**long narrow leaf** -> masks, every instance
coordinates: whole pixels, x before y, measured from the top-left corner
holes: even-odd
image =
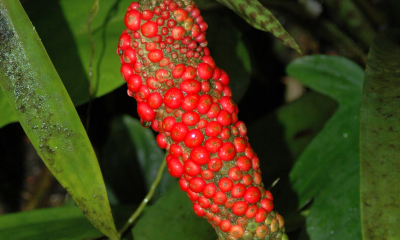
[[[363,239],[367,240],[378,239],[400,239],[400,207],[398,203],[400,175],[399,161],[400,157],[400,127],[399,123],[400,115],[400,77],[399,73],[400,65],[400,47],[399,43],[400,35],[386,31],[375,40],[369,53],[362,98],[361,116],[360,155],[361,159],[360,172],[361,212]]]
[[[0,0],[0,84],[4,93],[15,112],[21,124],[35,148],[47,166],[63,186],[67,189],[83,212],[93,225],[112,239],[118,239],[112,216],[104,183],[98,163],[92,147],[85,131],[73,105],[38,36],[18,0]]]

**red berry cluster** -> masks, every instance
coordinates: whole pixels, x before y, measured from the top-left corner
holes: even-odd
[[[225,71],[217,67],[207,47],[206,33],[207,25],[195,4],[190,0],[145,0],[140,3],[134,2],[128,7],[125,17],[126,30],[121,35],[117,49],[121,62],[121,74],[127,83],[128,95],[137,99],[137,110],[144,126],[150,126],[159,133],[156,139],[159,146],[167,150],[169,154],[166,159],[169,173],[179,179],[179,185],[192,202],[195,214],[206,219],[215,228],[220,239],[289,239],[285,233],[284,221],[281,215],[273,211],[273,198],[270,192],[263,187],[258,158],[248,142],[246,125],[238,119],[238,108],[232,99],[232,94],[229,85],[229,77]]]

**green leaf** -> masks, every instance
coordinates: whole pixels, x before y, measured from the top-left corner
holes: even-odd
[[[75,105],[83,104],[89,100],[89,65],[92,52],[86,22],[91,8],[94,2],[93,0],[74,1],[66,0],[60,1],[40,1],[40,5],[37,1],[23,1],[24,6],[48,53],[72,100]],[[124,28],[123,18],[126,12],[125,10],[132,1],[126,0],[120,1],[115,0],[111,1],[101,1],[99,9],[91,24],[91,28],[95,47],[95,52],[93,62],[93,97],[100,97],[110,92],[120,86],[124,83],[119,71],[120,67],[119,58],[115,51],[117,46],[119,37]],[[12,111],[11,107],[4,103],[3,93],[0,91],[0,112],[2,113],[0,123],[0,127],[12,122],[16,121],[17,118],[14,113],[6,114]]]
[[[67,189],[83,212],[93,225],[112,239],[118,239],[111,212],[102,176],[95,154],[85,131],[73,105],[40,40],[18,0],[1,0],[0,5],[0,25],[1,29],[0,48],[0,84],[3,91],[26,133],[40,156],[47,166],[62,185]]]
[[[4,239],[23,240],[27,239],[34,240],[53,239],[51,240],[64,239],[92,239],[100,237],[102,234],[88,222],[79,209],[75,206],[70,206],[66,207],[62,207],[43,209],[26,212],[22,212],[0,216],[0,227],[1,237]],[[115,212],[115,218],[121,222],[129,217],[129,212],[135,210],[131,207],[120,207],[112,210]]]
[[[297,192],[299,200],[299,209],[315,197],[307,222],[307,231],[312,240],[331,239],[361,239],[360,225],[359,194],[359,119],[361,99],[361,91],[363,80],[363,70],[353,62],[341,57],[323,55],[299,58],[292,62],[287,68],[288,74],[298,79],[307,86],[336,100],[339,104],[339,108],[332,118],[326,123],[324,128],[302,154],[295,164],[290,175],[293,189]]]
[[[140,202],[146,193],[149,191],[150,187],[157,175],[158,170],[165,157],[165,152],[158,147],[152,130],[142,126],[140,121],[127,115],[123,115],[114,119],[111,124],[110,135],[100,158],[101,165],[107,183],[111,186],[113,191],[117,196],[121,203],[128,204],[134,201]],[[156,199],[165,193],[170,186],[177,184],[176,179],[172,177],[165,171],[162,179],[154,194],[152,200]],[[136,183],[134,184],[126,184],[128,183]]]
[[[217,237],[215,231],[207,221],[203,218],[196,216],[192,208],[193,204],[189,200],[184,192],[176,185],[171,189],[143,214],[134,227],[132,231],[135,240],[152,240],[156,239],[171,240],[197,240],[216,239]]]
[[[272,13],[267,9],[257,0],[216,0],[223,4],[232,10],[245,20],[251,25],[256,28],[265,31],[270,32],[276,37],[280,40],[286,45],[294,49],[301,54],[301,50],[293,38],[286,31]]]
[[[207,39],[209,43],[208,46],[212,56],[215,61],[217,66],[227,72],[230,78],[229,88],[231,88],[234,101],[238,103],[245,94],[249,86],[252,71],[251,66],[250,56],[243,39],[243,34],[239,27],[234,23],[237,16],[228,12],[223,15],[220,10],[218,11],[206,11],[202,12],[203,17],[210,27],[207,30]],[[217,26],[225,26],[222,28]],[[225,60],[229,58],[229,62]]]
[[[399,53],[400,55],[399,33],[387,30],[379,35],[372,45],[368,58],[362,98],[361,117],[361,165],[361,177],[360,181],[361,195],[361,211],[363,236],[365,240],[380,239],[400,239],[400,207],[398,203],[400,175],[399,161],[400,157],[400,142],[399,137],[400,127],[399,123],[400,115],[399,109],[400,101],[400,77],[398,73],[400,68]]]

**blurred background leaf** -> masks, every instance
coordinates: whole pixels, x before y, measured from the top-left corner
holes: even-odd
[[[361,239],[359,196],[359,119],[361,99],[361,92],[364,74],[362,69],[354,63],[342,57],[320,55],[300,58],[293,61],[287,68],[288,74],[298,79],[307,86],[336,100],[339,105],[338,110],[325,125],[323,130],[314,138],[296,162],[290,174],[291,185],[299,196],[298,207],[300,209],[313,200],[307,220],[307,232],[311,240],[336,238],[341,239]]]

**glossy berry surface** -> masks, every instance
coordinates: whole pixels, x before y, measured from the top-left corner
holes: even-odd
[[[156,139],[158,145],[169,153],[166,159],[168,172],[174,177],[179,178],[180,189],[186,192],[189,199],[193,204],[193,210],[196,215],[207,219],[213,226],[220,240],[241,239],[249,240],[264,239],[286,239],[283,217],[274,211],[273,196],[264,187],[259,166],[261,161],[251,147],[247,137],[247,127],[238,117],[239,110],[232,98],[232,92],[229,86],[230,81],[228,73],[218,67],[211,55],[208,46],[206,31],[208,27],[195,3],[191,0],[143,0],[138,3],[132,3],[127,12],[124,21],[126,27],[118,41],[117,48],[121,63],[120,73],[127,83],[128,95],[137,99],[137,110],[142,122],[159,132]]]

